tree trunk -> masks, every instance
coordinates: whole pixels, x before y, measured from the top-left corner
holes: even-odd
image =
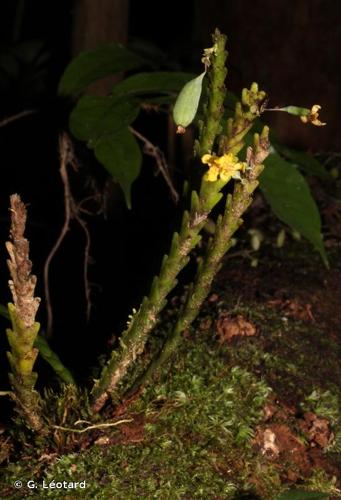
[[[129,0],[75,0],[74,15],[74,22],[72,38],[72,53],[74,57],[80,52],[86,50],[93,49],[99,45],[114,42],[125,44],[127,39]],[[104,95],[109,94],[114,84],[118,81],[119,76],[111,76],[94,84],[88,89],[90,93],[98,95]]]

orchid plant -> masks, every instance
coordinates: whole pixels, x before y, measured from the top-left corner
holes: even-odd
[[[270,146],[269,127],[260,124],[260,116],[267,111],[280,111],[299,116],[304,123],[310,122],[317,126],[325,125],[318,119],[319,105],[314,105],[311,110],[294,106],[267,109],[267,94],[254,83],[247,89],[243,89],[240,100],[236,100],[233,112],[224,113],[228,96],[225,84],[227,72],[226,36],[216,30],[213,36],[213,47],[204,50],[203,60],[205,71],[193,80],[183,75],[167,79],[159,73],[154,77],[135,75],[118,84],[110,98],[85,96],[80,99],[70,118],[71,129],[77,137],[86,141],[99,160],[112,167],[111,151],[116,159],[113,175],[120,182],[130,205],[130,185],[138,172],[138,168],[125,172],[115,156],[115,145],[119,140],[130,147],[127,153],[133,164],[137,157],[136,142],[128,127],[136,117],[139,98],[137,89],[157,91],[162,83],[173,92],[180,80],[186,82],[174,107],[174,117],[179,133],[184,133],[193,120],[197,120],[198,136],[194,148],[195,163],[201,179],[199,189],[195,190],[186,184],[185,192],[190,204],[183,214],[180,228],[173,235],[168,254],[164,256],[159,274],[154,278],[149,293],[144,298],[138,310],[133,313],[126,329],[120,336],[119,347],[112,352],[91,390],[89,412],[96,416],[110,398],[114,401],[144,388],[176,350],[184,332],[193,322],[208,294],[214,278],[220,269],[222,258],[232,245],[232,237],[243,222],[243,216],[252,202],[254,194],[268,168],[272,173],[263,182],[265,192],[270,191],[271,182],[280,183],[283,172]],[[74,380],[56,355],[49,350],[41,335],[36,336],[40,325],[34,321],[39,299],[33,297],[35,278],[30,274],[31,268],[28,253],[28,244],[23,235],[26,213],[24,204],[15,196],[12,200],[13,242],[8,245],[11,258],[9,264],[12,277],[11,286],[15,305],[8,305],[13,328],[7,332],[11,351],[8,355],[12,372],[10,376],[11,390],[5,392],[15,400],[17,410],[28,427],[45,436],[50,426],[41,416],[43,406],[41,397],[34,387],[37,375],[32,370],[39,350],[67,383],[74,384]],[[129,377],[129,387],[126,382],[128,374],[132,374],[143,353],[170,295],[176,284],[179,274],[189,261],[190,255],[201,240],[201,233],[213,210],[222,199],[224,203],[215,223],[214,232],[206,246],[206,252],[200,261],[193,282],[186,287],[186,298],[171,331],[151,356],[135,378]],[[20,268],[22,255],[15,253],[17,218],[19,212],[20,239],[25,247],[23,278],[18,282],[14,264]],[[27,325],[16,300],[23,295],[21,287],[28,291],[34,312]],[[60,88],[62,92],[71,87],[79,91],[79,78],[71,64],[63,76]],[[313,242],[324,258],[324,248],[317,229]],[[93,77],[90,70],[83,78],[81,87],[89,83]],[[139,61],[132,56],[127,60],[133,68]],[[267,159],[272,156],[273,163],[265,167]],[[100,120],[104,109],[107,122]],[[272,180],[273,171],[278,173],[279,178]],[[127,95],[134,96],[134,100],[126,101]],[[120,113],[124,114],[124,121],[119,121]],[[84,121],[84,112],[88,119]]]

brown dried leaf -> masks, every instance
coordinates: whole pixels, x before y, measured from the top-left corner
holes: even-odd
[[[217,333],[219,337],[219,343],[222,344],[226,342],[228,343],[231,342],[232,338],[236,336],[252,336],[256,334],[256,327],[252,323],[247,321],[243,316],[239,315],[233,318],[227,316],[223,316],[218,319],[216,323],[216,327]]]
[[[328,420],[324,418],[317,416],[311,412],[306,412],[304,415],[304,421],[302,427],[305,427],[305,432],[312,446],[317,445],[323,448],[327,447],[334,436],[330,429]]]

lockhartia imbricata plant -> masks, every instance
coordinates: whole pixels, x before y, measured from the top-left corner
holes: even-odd
[[[173,235],[169,251],[163,258],[159,274],[154,277],[149,293],[144,297],[140,306],[132,315],[125,330],[120,336],[118,348],[114,349],[89,394],[89,404],[86,396],[87,420],[77,420],[71,425],[65,425],[67,409],[59,423],[54,419],[52,424],[42,410],[42,398],[34,387],[37,377],[33,367],[39,351],[67,384],[74,386],[74,379],[43,338],[38,335],[39,325],[34,319],[40,301],[34,295],[36,280],[31,273],[31,264],[28,254],[28,242],[23,235],[26,218],[25,206],[17,195],[11,196],[12,229],[11,240],[7,245],[10,256],[9,266],[11,276],[10,287],[14,301],[7,308],[13,326],[7,332],[10,349],[8,355],[11,371],[9,375],[11,390],[1,393],[12,395],[17,411],[30,429],[39,434],[62,432],[78,433],[110,425],[103,422],[98,424],[98,415],[110,398],[114,401],[143,389],[177,349],[185,331],[195,319],[210,290],[212,283],[220,268],[222,258],[231,246],[232,238],[243,222],[243,216],[252,202],[267,157],[270,153],[269,130],[267,126],[250,137],[254,124],[267,108],[267,94],[255,83],[244,89],[232,113],[226,113],[226,37],[217,30],[213,36],[213,46],[205,50],[203,56],[204,72],[191,81],[187,82],[174,107],[174,117],[178,133],[184,133],[193,120],[197,120],[198,135],[194,148],[194,161],[200,180],[198,189],[186,185],[185,196],[189,201],[187,209],[183,212],[180,228]],[[205,255],[199,260],[194,280],[186,289],[186,296],[172,330],[161,345],[149,358],[149,362],[134,378],[130,376],[128,389],[126,379],[132,374],[143,353],[170,295],[176,284],[180,273],[188,263],[191,255],[201,240],[201,233],[213,210],[220,207],[221,212],[216,219],[213,233],[206,246]],[[303,122],[323,125],[318,118],[319,105],[310,110],[293,106],[275,109],[300,116]],[[65,405],[72,400],[73,413],[78,411],[75,402],[77,391],[74,387],[64,394]],[[109,424],[118,425],[119,421]]]

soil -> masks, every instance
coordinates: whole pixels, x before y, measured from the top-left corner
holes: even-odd
[[[341,275],[338,245],[332,245],[331,269],[327,270],[314,254],[307,253],[300,244],[294,244],[290,252],[277,249],[270,245],[260,257],[257,267],[250,267],[250,260],[242,259],[237,263],[228,259],[216,281],[215,293],[211,295],[210,302],[215,303],[228,296],[228,303],[247,304],[251,309],[258,306],[272,310],[284,320],[291,318],[300,321],[304,329],[311,327],[322,333],[324,344],[340,345],[341,327]],[[302,412],[300,395],[298,391],[283,387],[281,378],[264,373],[257,367],[258,375],[270,378],[274,394],[272,401],[264,409],[264,420],[258,427],[253,443],[254,448],[268,460],[274,463],[279,472],[284,483],[296,483],[301,477],[309,477],[313,469],[319,468],[325,471],[328,475],[336,477],[339,488],[341,483],[339,462],[324,452],[334,437],[328,419],[319,417],[312,412]],[[249,319],[247,315],[229,314],[223,311],[215,323],[218,342],[232,345],[245,336],[260,336],[265,350],[272,350],[272,339],[266,339],[265,332]],[[321,373],[315,373],[315,381],[335,383],[340,385],[340,380],[336,380],[335,365],[326,363]],[[320,348],[320,343],[310,343],[307,359],[326,355]],[[300,373],[300,380],[309,385],[312,379],[309,367],[306,374]],[[276,354],[287,357],[286,349],[277,346]]]

